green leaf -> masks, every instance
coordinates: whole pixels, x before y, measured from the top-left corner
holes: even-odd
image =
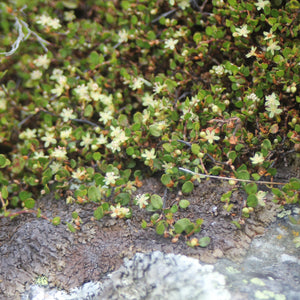
[[[96,152],[94,153],[93,154],[93,158],[95,161],[99,161],[100,160],[102,155],[100,154],[102,153]]]
[[[66,8],[71,9],[76,9],[78,6],[78,0],[66,0],[62,1],[63,4]]]
[[[1,194],[3,199],[7,199],[8,197],[8,191],[7,186],[2,186],[1,190]]]
[[[25,160],[21,155],[20,157],[16,157],[13,162],[12,168],[12,172],[16,174],[22,173],[21,172],[23,169],[25,165]]]
[[[156,233],[160,235],[162,235],[164,233],[165,229],[164,221],[159,221],[156,226]]]
[[[245,190],[248,195],[250,194],[254,194],[256,193],[258,189],[256,184],[254,183],[250,183],[245,186]]]
[[[115,202],[121,203],[122,207],[123,206],[127,205],[130,201],[131,197],[129,193],[124,193],[126,192],[118,194],[116,198],[115,197]]]
[[[24,201],[32,196],[32,193],[27,191],[22,191],[19,193],[19,197],[21,201]]]
[[[186,209],[190,204],[191,203],[187,200],[183,199],[184,200],[180,200],[179,205],[181,208]]]
[[[54,217],[52,221],[52,224],[56,226],[60,224],[61,220],[61,218],[57,216],[58,217]]]
[[[174,225],[175,232],[178,234],[180,234],[185,231],[188,235],[194,228],[194,225],[189,219],[185,218],[178,220]]]
[[[95,202],[99,202],[101,199],[101,193],[98,187],[94,186],[90,186],[88,190],[88,197],[90,201]]]
[[[236,159],[237,155],[235,151],[230,151],[227,153],[227,157],[232,160],[233,163],[235,159]]]
[[[29,209],[30,209],[34,208],[35,204],[35,200],[31,198],[29,198],[25,200],[24,203],[25,207]]]
[[[169,151],[169,153],[174,151],[174,147],[169,143],[165,143],[164,142],[163,147],[168,153]]]
[[[79,215],[78,216],[78,212],[72,212],[72,219],[77,219]]]
[[[140,112],[136,112],[133,117],[134,123],[140,124],[143,123],[143,114]]]
[[[143,218],[141,225],[142,228],[145,229],[147,228],[147,223]]]
[[[69,230],[73,233],[77,232],[76,231],[76,230],[72,224],[67,222],[67,226]]]
[[[300,190],[300,179],[296,178],[291,178],[289,184],[290,187],[295,190]]]
[[[202,247],[207,247],[210,243],[211,240],[210,237],[204,237],[200,239],[199,240],[199,246]]]
[[[231,7],[236,7],[237,5],[237,4],[236,0],[228,0],[229,5],[233,6]]]
[[[187,194],[193,191],[194,186],[192,182],[190,181],[188,181],[184,183],[182,187],[182,192],[186,194]]]
[[[170,176],[171,175],[165,174],[163,174],[161,178],[161,182],[165,185],[167,186],[172,180]]]
[[[223,202],[229,201],[232,193],[232,190],[227,192],[223,194],[222,193],[221,200]]]
[[[250,175],[248,171],[246,170],[241,170],[237,172],[236,171],[236,175],[238,179],[248,180],[250,179]]]
[[[171,210],[170,208],[171,213],[176,213],[178,211],[178,207],[175,203],[171,208]]]
[[[0,154],[0,168],[4,168],[9,165],[10,165],[10,160],[6,158],[3,154]]]
[[[198,144],[192,144],[191,149],[192,153],[196,155],[199,153],[201,148],[200,147]]]
[[[152,207],[156,210],[162,209],[163,205],[163,203],[162,199],[159,195],[155,194],[153,195],[152,195],[150,200],[151,202]]]
[[[84,111],[84,116],[87,117],[91,117],[93,113],[93,106],[89,104],[90,105],[87,105]]]
[[[283,197],[283,194],[281,190],[277,188],[272,188],[272,192],[275,196],[279,197]]]
[[[258,181],[260,179],[260,175],[256,173],[252,173],[251,175],[255,181]]]
[[[156,224],[157,220],[161,217],[160,216],[158,213],[154,213],[150,218],[152,223],[155,224]]]
[[[104,207],[100,206],[94,211],[94,216],[96,220],[98,220],[102,219],[104,215],[103,208]]]
[[[232,221],[231,223],[235,225],[238,229],[241,229],[241,226],[238,221]]]
[[[92,51],[88,58],[88,60],[91,65],[92,69],[97,65],[100,63],[100,59],[99,55],[96,51]]]
[[[272,147],[272,145],[270,141],[271,140],[265,139],[262,144],[262,148],[264,148],[268,150],[270,150]]]
[[[127,155],[133,156],[131,155],[133,155],[135,151],[134,147],[129,147],[125,149],[127,150],[126,151]]]
[[[159,126],[160,125],[154,124],[153,124],[149,126],[149,130],[150,134],[156,137],[158,137],[162,135],[162,131]]]
[[[252,207],[256,207],[258,204],[258,200],[256,195],[254,194],[250,194],[247,198],[247,206]]]

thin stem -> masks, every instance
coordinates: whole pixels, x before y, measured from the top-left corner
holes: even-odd
[[[202,174],[194,172],[190,170],[181,167],[177,168],[182,171],[193,175],[197,175],[201,177],[209,178],[213,178],[223,180],[232,180],[240,182],[244,182],[255,183],[273,185],[285,185],[286,183],[273,182],[263,181],[257,181],[242,179],[233,178],[229,177],[223,177],[219,176]]]

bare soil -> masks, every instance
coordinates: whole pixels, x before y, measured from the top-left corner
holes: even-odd
[[[168,192],[166,206],[171,206],[182,199],[188,199],[191,204],[188,209],[179,211],[174,215],[175,219],[185,217],[193,221],[199,218],[205,219],[201,231],[193,236],[197,238],[207,236],[211,237],[211,243],[205,248],[198,247],[192,248],[187,246],[185,238],[181,237],[176,243],[172,243],[170,238],[165,238],[156,234],[155,228],[141,229],[141,222],[144,218],[148,223],[152,214],[132,204],[133,218],[126,220],[116,220],[106,216],[99,221],[92,221],[93,211],[97,206],[92,203],[85,205],[74,204],[66,205],[65,199],[55,200],[51,193],[37,201],[37,205],[49,219],[59,215],[64,222],[70,222],[72,218],[71,213],[77,211],[83,222],[81,229],[75,233],[68,232],[66,224],[55,226],[46,221],[30,215],[23,215],[12,220],[4,218],[0,219],[0,252],[1,256],[0,265],[0,299],[18,299],[23,292],[41,275],[45,275],[48,279],[50,286],[54,286],[68,290],[89,281],[101,280],[106,274],[118,268],[122,265],[124,257],[131,257],[137,252],[149,252],[157,250],[167,253],[182,254],[198,258],[205,263],[215,263],[218,258],[225,257],[234,261],[241,261],[254,237],[263,234],[268,224],[275,220],[278,205],[273,203],[270,198],[267,202],[266,207],[258,209],[247,219],[240,229],[230,222],[238,220],[247,195],[240,189],[233,192],[231,199],[234,207],[230,213],[224,210],[224,204],[220,200],[222,194],[234,188],[227,183],[215,180],[203,180],[190,195],[181,195],[179,191]],[[156,193],[163,196],[165,189],[157,178],[147,178],[137,193]],[[291,160],[286,165],[282,162],[281,168],[276,180],[285,180],[290,177],[299,177],[299,165]]]

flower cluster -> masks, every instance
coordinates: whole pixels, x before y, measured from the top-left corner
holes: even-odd
[[[282,113],[282,109],[280,107],[279,109],[280,103],[278,99],[278,96],[273,92],[272,94],[265,97],[266,101],[265,104],[267,112],[268,111],[270,119],[277,115]]]
[[[61,28],[61,26],[60,22],[58,18],[53,18],[49,16],[45,15],[41,15],[36,18],[36,23],[42,25],[44,27],[50,26],[49,27],[55,30]]]

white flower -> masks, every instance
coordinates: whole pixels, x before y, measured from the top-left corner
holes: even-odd
[[[180,0],[178,4],[179,7],[183,10],[184,10],[189,7],[190,7],[190,1],[188,0]]]
[[[67,159],[67,152],[64,147],[60,147],[59,145],[57,149],[56,147],[53,151],[50,156],[56,158],[60,160],[64,160]]]
[[[42,77],[43,73],[39,70],[34,70],[30,75],[32,80],[38,80]]]
[[[212,68],[212,72],[216,73],[218,76],[222,76],[224,74],[225,70],[223,66],[224,65],[219,65],[217,66],[213,66]]]
[[[112,112],[113,111],[103,111],[99,114],[100,116],[99,121],[102,122],[104,123],[102,124],[107,124],[109,121],[113,119]]]
[[[165,90],[166,85],[164,84],[158,83],[160,82],[156,82],[154,83],[154,87],[153,89],[155,93],[160,93],[164,88]]]
[[[72,128],[70,128],[65,130],[64,130],[60,132],[60,135],[61,139],[65,139],[69,138],[72,132]]]
[[[236,28],[236,32],[233,33],[234,38],[235,37],[238,36],[242,36],[247,37],[250,32],[247,28],[247,25],[243,25],[242,27],[238,28]]]
[[[48,23],[48,25],[54,29],[59,29],[61,26],[60,22],[58,18],[51,18]]]
[[[247,96],[247,99],[252,100],[254,102],[259,102],[260,99],[257,97],[255,93],[251,93],[251,94]]]
[[[121,218],[125,217],[129,212],[130,210],[127,208],[121,207],[120,203],[118,203],[115,208],[112,204],[110,207],[111,212],[112,210],[111,215],[111,217],[114,218],[118,217]]]
[[[276,115],[280,114],[282,111],[283,110],[277,107],[279,106],[275,104],[271,104],[267,106],[266,109],[269,113],[269,117],[272,118]]]
[[[66,122],[70,120],[71,119],[72,119],[76,118],[76,114],[73,114],[73,109],[67,108],[66,109],[64,108],[61,113],[60,115],[63,119],[64,122]]]
[[[85,178],[86,174],[86,170],[78,168],[77,169],[77,170],[73,172],[72,173],[72,178],[76,179],[77,180],[83,180]]]
[[[133,82],[130,86],[133,90],[136,90],[142,88],[142,87],[144,83],[144,79],[141,77],[137,77],[139,78],[135,78],[134,77]]]
[[[261,206],[265,206],[265,201],[267,194],[267,192],[262,191],[258,191],[256,194],[258,200],[258,204]]]
[[[41,25],[43,26],[47,26],[48,23],[51,18],[50,17],[45,15],[40,15],[42,16],[38,16],[36,19],[36,23]]]
[[[282,48],[276,44],[278,44],[278,41],[275,41],[275,42],[272,40],[271,39],[267,48],[267,51],[269,51],[273,54],[271,55],[274,55],[274,51],[280,50]]]
[[[119,177],[119,176],[114,174],[114,172],[107,172],[104,179],[105,185],[109,186],[110,184],[114,184],[116,183],[116,179],[120,178]]]
[[[43,151],[38,151],[40,152],[35,152],[34,155],[34,159],[38,159],[37,160],[40,158],[47,158],[50,156],[45,155]]]
[[[111,94],[108,96],[104,94],[102,95],[100,95],[100,100],[104,105],[108,106],[112,104],[112,96]]]
[[[174,50],[176,45],[178,42],[178,40],[175,40],[171,38],[172,39],[167,39],[165,42],[164,48],[168,48],[172,50]]]
[[[269,1],[259,0],[258,1],[258,2],[254,4],[257,6],[257,10],[260,11],[261,9],[265,9],[263,8],[271,3]]]
[[[150,150],[145,150],[143,154],[141,156],[145,158],[147,162],[148,161],[156,158],[155,151],[155,149],[153,148],[149,151]]]
[[[47,56],[47,54],[44,55],[41,55],[36,58],[33,62],[37,67],[43,67],[45,69],[49,68],[50,60]]]
[[[74,90],[75,92],[79,97],[80,99],[84,99],[88,100],[89,97],[88,88],[85,84],[80,84],[82,85],[78,85]]]
[[[110,135],[113,137],[115,137],[121,134],[123,131],[119,126],[117,127],[111,126],[111,130]]]
[[[216,139],[216,141],[220,139],[220,137],[219,136],[215,136],[215,131],[213,130],[211,131],[207,129],[205,135],[206,133],[205,138],[211,145]]]
[[[48,132],[46,132],[45,136],[40,139],[43,141],[45,141],[44,146],[44,147],[48,147],[51,144],[56,144],[57,142],[55,138],[54,137],[54,133]]]
[[[55,162],[55,161],[50,165],[50,169],[51,169],[53,174],[57,173],[60,169],[62,166],[59,162]]]
[[[111,143],[107,144],[107,146],[106,147],[112,150],[113,153],[117,151],[121,151],[120,144],[120,142],[116,139],[114,139]]]
[[[127,31],[123,29],[124,30],[119,31],[118,36],[119,34],[119,37],[118,42],[120,43],[127,42],[128,40],[129,35]]]
[[[56,79],[59,85],[63,86],[64,87],[69,87],[67,84],[67,77],[63,75],[57,76],[57,79]]]
[[[256,56],[256,53],[257,47],[253,46],[251,46],[251,49],[249,53],[247,54],[246,55],[247,58],[250,58],[252,56]]]
[[[252,163],[252,164],[257,165],[255,164],[260,164],[264,162],[264,158],[262,154],[260,153],[255,153],[255,156],[251,158],[250,159]]]
[[[278,105],[276,106],[280,105],[280,102],[278,100],[278,96],[273,92],[272,94],[265,97],[266,101],[266,105]]]
[[[51,89],[51,93],[57,95],[55,96],[59,97],[63,94],[64,90],[63,86],[61,85],[55,84],[55,88]]]
[[[179,30],[175,32],[173,36],[176,38],[182,37],[186,36],[186,32],[181,26]]]
[[[36,138],[36,131],[38,130],[34,129],[27,128],[27,129],[18,136],[22,139],[32,140],[30,139]]]
[[[136,205],[137,205],[141,208],[143,208],[148,205],[148,204],[147,200],[149,199],[149,195],[147,194],[140,194],[135,197],[135,201]]]
[[[86,135],[82,137],[82,141],[80,142],[80,146],[85,147],[90,145],[91,143],[92,145],[93,140],[94,139],[90,137],[90,133],[87,133]]]
[[[100,145],[108,143],[107,142],[107,137],[105,137],[102,133],[96,140],[96,144],[100,144]]]
[[[51,76],[50,77],[51,80],[56,80],[61,76],[63,75],[63,71],[60,69],[55,68],[53,71]]]
[[[0,99],[0,109],[1,111],[5,111],[7,108],[7,101],[5,99],[1,98]]]
[[[142,98],[142,102],[143,106],[151,106],[149,105],[155,106],[153,105],[154,103],[153,95],[148,94],[150,93],[145,93],[143,97]]]
[[[99,101],[101,98],[101,94],[100,90],[95,90],[97,91],[92,91],[91,90],[90,95],[92,99],[92,100],[97,101]]]
[[[58,19],[56,18],[52,18],[48,16],[44,15],[40,16],[38,16],[36,22],[37,23],[45,27],[45,26],[49,26],[53,28],[53,29],[57,29],[61,27],[61,26]]]
[[[74,16],[74,11],[66,11],[64,14],[64,18],[65,20],[70,22],[76,18],[75,14]]]
[[[263,31],[264,37],[265,35],[264,40],[272,39],[275,38],[275,34],[274,36],[273,32],[271,28],[270,32],[264,32]]]

